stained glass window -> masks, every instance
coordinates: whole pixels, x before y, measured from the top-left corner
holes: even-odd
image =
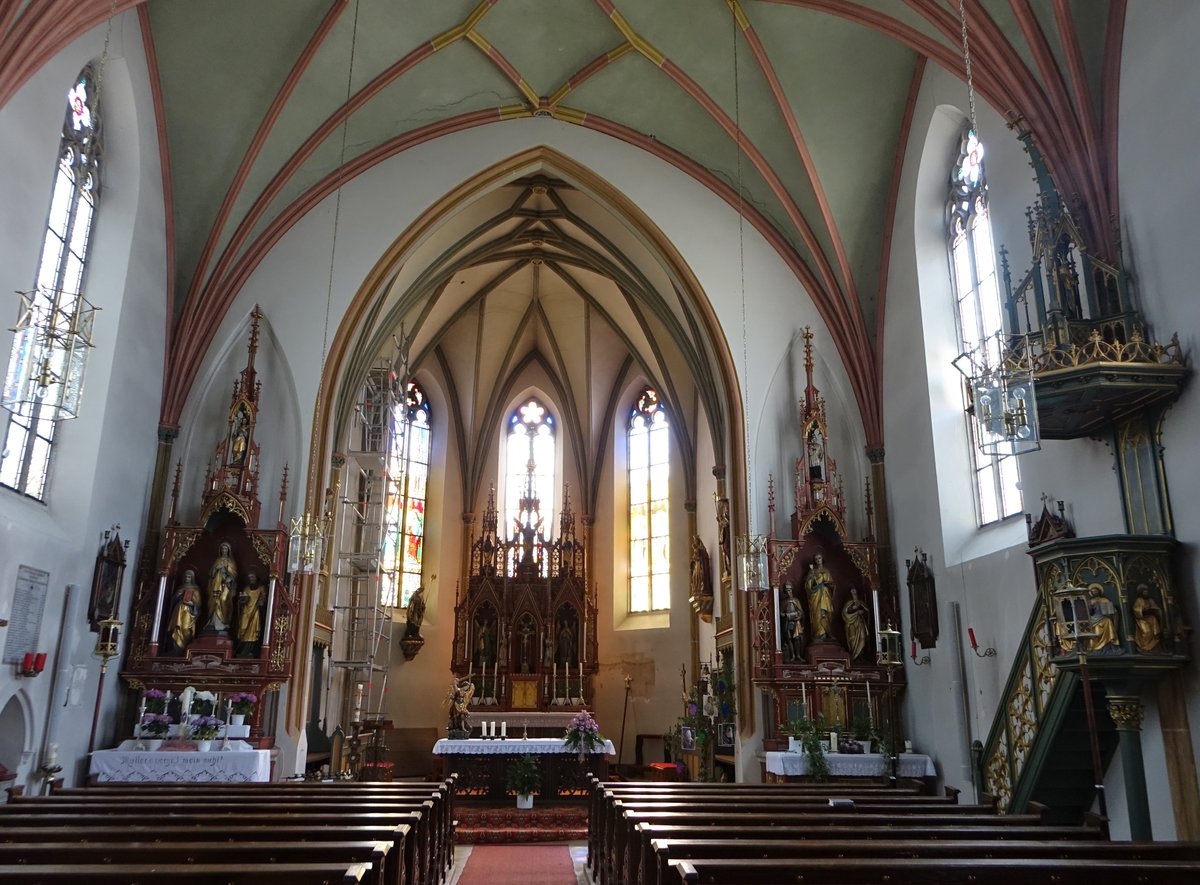
[[[983,146],[974,131],[967,131],[963,137],[959,156],[952,171],[948,210],[951,269],[961,350],[969,350],[988,340],[998,346],[997,333],[1003,331],[1002,308],[989,213]],[[967,416],[969,438],[975,481],[978,519],[981,526],[999,521],[1022,510],[1017,459],[1011,455],[985,455],[979,451],[976,424]],[[998,360],[998,352],[991,355],[993,364]]]
[[[554,417],[538,400],[530,398],[509,416],[505,455],[504,525],[511,539],[521,538],[523,528],[530,527],[537,533],[547,533],[553,524],[554,496],[556,485],[556,422]]]
[[[99,187],[100,141],[100,121],[93,69],[89,65],[81,72],[68,92],[47,221],[28,310],[54,315],[56,324],[68,329],[76,321],[75,309],[80,302]],[[0,449],[0,484],[43,501],[56,424],[38,405],[0,413],[3,424],[3,445]],[[10,399],[21,379],[28,378],[34,351],[29,335],[15,335],[5,382],[5,400]]]
[[[409,381],[404,400],[398,404],[393,414],[394,445],[389,457],[389,489],[386,523],[387,530],[382,571],[384,584],[383,601],[385,605],[405,607],[421,583],[427,484],[429,472],[431,438],[430,407],[424,392],[415,381]]]
[[[631,411],[627,436],[629,483],[630,561],[630,612],[644,612],[670,609],[669,569],[669,419],[654,389],[647,387],[641,393]]]

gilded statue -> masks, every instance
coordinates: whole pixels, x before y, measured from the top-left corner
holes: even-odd
[[[716,514],[718,529],[720,560],[720,579],[723,584],[731,578],[731,554],[730,550],[731,536],[730,532],[731,522],[728,498],[720,498],[717,503],[717,510]]]
[[[825,641],[833,639],[831,628],[834,609],[833,604],[833,587],[831,574],[824,565],[822,553],[817,553],[805,579],[805,588],[808,600],[808,612],[813,641]]]
[[[1089,643],[1089,650],[1093,652],[1102,652],[1109,649],[1116,651],[1120,650],[1116,618],[1117,614],[1116,607],[1103,593],[1100,585],[1094,584],[1090,586],[1089,613],[1091,629],[1094,634]]]
[[[194,569],[188,568],[184,570],[181,584],[177,588],[172,600],[172,606],[168,621],[168,632],[172,639],[175,649],[181,652],[194,639],[201,598],[201,591],[196,579]]]
[[[236,654],[244,656],[258,654],[263,631],[263,620],[266,598],[266,587],[260,584],[257,573],[251,571],[247,576],[247,581],[239,593],[237,599]]]
[[[804,636],[803,607],[795,597],[793,585],[789,582],[785,582],[781,616],[781,641],[784,663],[799,663],[803,660],[804,650]]]
[[[468,678],[453,680],[447,698],[450,706],[448,724],[448,735],[452,738],[466,738],[470,732],[470,716],[469,705],[475,690],[474,683]]]
[[[219,554],[209,571],[207,602],[207,620],[204,628],[204,632],[228,635],[232,621],[237,579],[237,567],[231,555],[231,544],[224,540],[219,547]]]
[[[1132,605],[1132,611],[1135,621],[1136,628],[1134,640],[1138,650],[1147,653],[1159,650],[1162,632],[1161,621],[1161,610],[1151,595],[1150,588],[1143,583],[1138,589],[1139,594]]]
[[[407,607],[407,618],[404,639],[423,639],[420,632],[426,607],[426,603],[423,586],[419,586],[410,598]]]
[[[860,600],[857,588],[851,587],[851,599],[846,602],[842,609],[842,616],[847,646],[851,660],[857,660],[866,652],[868,637],[868,618],[869,610],[864,603]]]
[[[712,606],[712,598],[709,555],[699,535],[693,535],[691,541],[690,573],[689,580],[689,601],[695,611],[703,616],[706,621],[711,620]]]
[[[556,661],[560,664],[569,665],[579,659],[577,652],[574,626],[567,619],[561,619],[557,635]]]

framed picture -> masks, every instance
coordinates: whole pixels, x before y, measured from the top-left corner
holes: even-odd
[[[730,722],[727,722],[718,724],[717,741],[717,747],[732,748],[735,742],[735,732],[734,723]]]
[[[683,726],[680,730],[680,746],[682,751],[696,751],[696,739],[694,729],[689,726]]]
[[[703,701],[703,715],[709,718],[716,718],[718,714],[718,709],[717,698],[713,695],[706,695]]]

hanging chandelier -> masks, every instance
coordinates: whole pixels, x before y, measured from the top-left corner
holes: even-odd
[[[968,410],[975,424],[977,446],[983,454],[1000,456],[1025,454],[1041,449],[1037,418],[1036,396],[1028,336],[998,332],[973,346],[969,345],[951,362],[965,377],[968,390]],[[967,138],[966,160],[957,178],[968,191],[981,181],[983,148],[979,139],[965,3],[960,0],[962,55],[966,80],[970,129]]]
[[[52,289],[39,288],[28,292],[17,292],[21,302],[18,322],[12,329],[15,335],[0,406],[23,418],[42,418],[56,421],[75,418],[78,414],[92,337],[96,308],[81,295]]]

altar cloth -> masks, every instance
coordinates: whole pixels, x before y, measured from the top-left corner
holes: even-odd
[[[825,757],[828,763],[830,776],[846,776],[877,777],[890,775],[891,767],[889,758],[879,754],[842,754],[826,753]],[[768,773],[787,776],[803,776],[808,774],[808,757],[806,753],[779,752],[766,752],[766,769]],[[937,776],[931,757],[921,754],[900,754],[898,758],[897,771],[899,777],[928,777]]]
[[[91,754],[90,772],[100,782],[267,782],[270,778],[270,751],[251,749],[241,741],[231,741],[231,749],[223,751],[216,748],[207,752],[177,751],[149,751],[120,749],[96,751]],[[243,744],[235,749],[233,744]]]
[[[529,738],[511,737],[507,739],[481,739],[477,738],[465,739],[441,739],[436,742],[433,749],[434,755],[513,755],[576,754],[576,750],[568,748],[562,738]],[[601,748],[592,752],[607,755],[616,755],[616,750],[611,740],[605,740]]]

